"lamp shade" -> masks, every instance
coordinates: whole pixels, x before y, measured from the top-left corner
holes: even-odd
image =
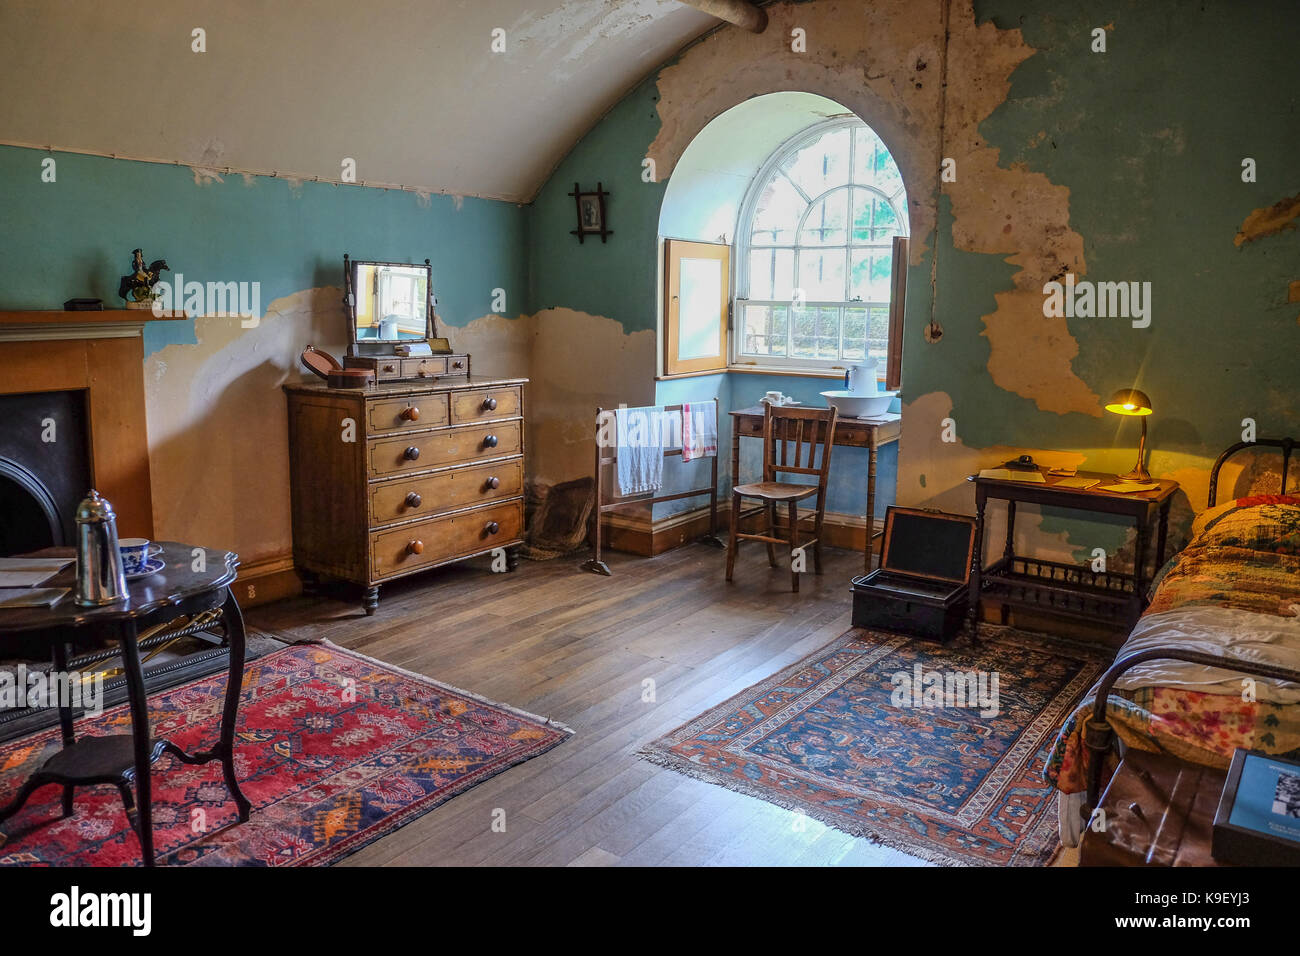
[[[1150,398],[1142,391],[1135,389],[1122,389],[1115,392],[1106,404],[1105,409],[1110,412],[1123,415],[1138,416],[1152,415],[1152,404]]]

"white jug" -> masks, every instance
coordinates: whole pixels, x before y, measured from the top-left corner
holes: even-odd
[[[848,366],[845,376],[845,389],[855,395],[872,394],[878,392],[877,375],[877,363],[874,359],[860,364]]]

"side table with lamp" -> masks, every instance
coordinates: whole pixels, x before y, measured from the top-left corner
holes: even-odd
[[[978,621],[980,598],[1002,605],[1003,620],[1012,606],[1129,630],[1145,607],[1149,540],[1153,521],[1157,526],[1155,569],[1164,564],[1167,539],[1168,513],[1179,483],[1168,479],[1152,480],[1145,467],[1146,419],[1152,412],[1150,397],[1135,389],[1122,389],[1114,394],[1104,407],[1115,414],[1141,417],[1143,425],[1136,468],[1124,475],[1085,472],[1062,474],[1030,464],[1019,471],[1013,469],[991,470],[967,478],[976,485],[976,531],[970,583],[970,616],[972,631]],[[1068,564],[1014,553],[1015,510],[1018,502],[1128,517],[1135,523],[1136,535],[1133,572],[1093,571],[1089,565]],[[1002,556],[984,568],[983,549],[985,509],[989,498],[1007,501],[1007,528]]]

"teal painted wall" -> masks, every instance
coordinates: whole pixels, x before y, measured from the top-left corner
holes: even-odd
[[[1010,93],[978,129],[1000,151],[999,166],[1040,174],[1070,189],[1068,227],[1083,235],[1088,280],[1151,282],[1152,324],[1137,330],[1125,319],[1070,318],[1068,328],[1080,347],[1072,371],[1103,399],[1115,389],[1137,384],[1153,397],[1149,464],[1156,474],[1205,473],[1218,451],[1240,438],[1243,417],[1257,419],[1260,435],[1300,434],[1299,304],[1287,302],[1288,284],[1300,278],[1300,232],[1293,229],[1236,248],[1233,238],[1248,213],[1300,192],[1300,59],[1294,55],[1295,4],[1286,0],[1242,4],[1115,0],[1071,5],[1068,11],[1043,12],[1011,0],[977,0],[975,22],[1019,31],[1035,52],[1012,73]],[[1110,415],[1051,412],[995,383],[988,368],[990,345],[981,316],[996,311],[995,294],[1011,290],[1018,267],[1008,256],[974,253],[955,246],[952,208],[946,195],[938,201],[938,234],[913,239],[933,248],[910,271],[904,358],[904,399],[946,392],[965,448],[1010,446],[1084,453],[1083,468],[1114,472],[1132,467],[1137,426]],[[655,76],[650,77],[579,142],[544,188],[533,211],[531,273],[536,305],[562,305],[616,318],[629,330],[655,327],[655,221],[663,190],[640,181],[640,163],[659,128]],[[609,217],[616,234],[607,247],[579,246],[566,235],[574,212],[567,191],[600,179],[613,191]],[[1078,556],[1099,545],[1113,552],[1128,535],[1117,523],[1047,513],[1043,530],[1064,534]],[[791,379],[726,376],[732,381],[709,387],[736,406],[773,387],[812,401],[818,389]],[[911,478],[899,496],[914,501],[957,489],[918,481],[932,462],[899,464],[892,449],[881,464],[885,488],[901,473]],[[860,511],[863,502],[852,494],[853,463],[832,498],[833,510]],[[933,346],[921,336],[931,311],[931,255],[937,256],[934,309],[945,335]],[[1107,53],[1090,52],[1091,29],[1110,24]],[[1258,162],[1259,182],[1241,182],[1241,160],[1248,155]],[[925,201],[939,183],[908,183],[908,194]],[[660,386],[657,401],[675,401],[680,389]],[[961,181],[951,189],[980,190],[980,184]],[[1181,506],[1205,507],[1201,492]]]
[[[421,199],[416,193],[306,182],[298,185],[264,176],[247,180],[236,174],[198,186],[190,168],[55,152],[57,180],[41,182],[42,151],[0,146],[0,182],[5,184],[4,216],[0,220],[0,304],[9,309],[57,309],[71,296],[101,297],[108,308],[121,308],[116,285],[130,265],[131,249],[142,247],[148,259],[162,258],[192,281],[260,281],[262,309],[275,299],[303,289],[342,285],[342,255],[397,261],[432,260],[441,320],[456,327],[491,311],[492,289],[504,288],[513,314],[523,313],[527,294],[527,212],[515,203],[436,196]],[[193,322],[146,325],[146,355],[170,343],[194,342]]]

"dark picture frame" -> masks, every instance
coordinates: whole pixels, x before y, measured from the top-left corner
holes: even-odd
[[[581,245],[587,235],[599,235],[603,244],[607,236],[612,235],[612,230],[606,228],[607,217],[605,199],[610,194],[603,189],[603,183],[598,181],[595,191],[583,191],[579,183],[575,182],[573,192],[567,194],[575,199],[575,203],[578,228],[570,231],[572,235],[576,235]]]

